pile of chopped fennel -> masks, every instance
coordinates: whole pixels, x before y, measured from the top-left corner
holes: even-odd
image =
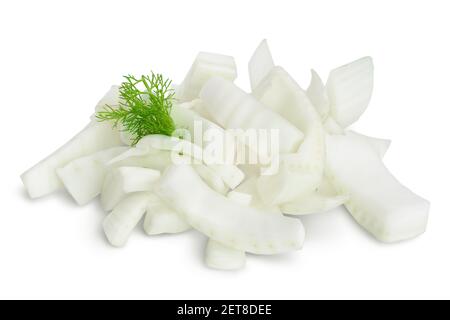
[[[106,214],[103,223],[104,232],[111,245],[121,247],[126,244],[136,226],[143,220],[143,228],[148,235],[179,233],[194,229],[208,237],[204,254],[206,266],[229,271],[241,268],[246,264],[246,253],[273,255],[301,249],[305,238],[305,230],[298,216],[324,212],[343,205],[359,224],[382,242],[395,242],[418,236],[426,230],[429,202],[400,184],[383,163],[383,157],[390,145],[389,140],[370,137],[347,129],[367,108],[373,89],[373,65],[371,57],[365,57],[332,70],[325,84],[313,69],[310,84],[306,90],[302,89],[285,69],[274,64],[268,45],[264,39],[256,49],[248,64],[251,94],[242,90],[234,84],[237,74],[235,62],[231,56],[200,52],[184,80],[174,89],[174,104],[170,111],[175,127],[193,132],[193,121],[200,121],[204,128],[226,129],[277,129],[279,133],[279,167],[275,174],[263,174],[258,165],[244,165],[239,163],[215,164],[206,163],[199,156],[207,146],[196,145],[184,137],[151,134],[141,138],[136,144],[124,128],[109,121],[98,121],[95,114],[107,107],[120,106],[120,86],[112,86],[96,106],[94,116],[86,127],[58,150],[22,174],[21,178],[31,198],[38,198],[64,188],[80,206],[99,197]],[[173,152],[185,158],[195,158],[197,162],[173,163]]]

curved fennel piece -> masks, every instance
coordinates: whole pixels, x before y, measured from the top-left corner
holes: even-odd
[[[200,93],[200,97],[205,104],[207,110],[218,124],[227,129],[274,129],[279,130],[279,142],[280,152],[296,152],[303,138],[303,133],[288,121],[262,104],[251,95],[246,93],[232,83],[223,79],[215,77],[209,80],[202,89]]]
[[[114,247],[121,247],[125,245],[131,233],[143,216],[146,210],[150,194],[147,192],[138,192],[127,196],[126,198],[119,202],[112,212],[103,220],[103,229],[108,240]]]
[[[346,135],[353,137],[358,138],[363,140],[371,146],[376,152],[379,155],[380,159],[384,157],[391,144],[391,140],[381,138],[377,138],[361,134],[354,131],[347,131]]]
[[[216,241],[232,248],[258,254],[275,254],[300,249],[303,243],[305,234],[303,226],[299,220],[269,213],[238,204],[215,192],[204,183],[191,166],[185,165],[174,165],[166,169],[154,191],[168,204],[181,214],[191,226]]]
[[[212,170],[218,174],[223,180],[226,185],[231,188],[235,188],[245,177],[244,173],[235,165],[221,164],[209,164],[205,162],[203,149],[199,146],[189,141],[180,139],[176,137],[171,137],[163,135],[148,135],[140,140],[137,144],[136,147],[144,150],[153,149],[169,151],[178,153],[181,155],[190,157],[199,162],[200,165],[203,162]]]
[[[149,197],[149,201],[147,205],[146,213],[144,221],[144,231],[149,235],[167,234],[180,233],[191,229],[190,225],[176,212],[172,209],[167,206],[161,199],[154,194],[150,194]]]
[[[235,270],[240,269],[244,267],[246,262],[246,256],[244,251],[238,250],[232,248],[222,244],[214,240],[209,239],[206,246],[205,251],[205,262],[207,266],[214,269],[223,270]]]
[[[160,177],[160,171],[146,168],[136,167],[119,167],[109,171],[104,180],[103,187],[101,193],[101,202],[102,206],[105,211],[110,211],[129,193],[144,191],[151,191],[153,188],[156,182]]]
[[[233,57],[225,55],[212,53],[200,52],[197,56],[194,62],[184,80],[177,89],[176,98],[180,101],[189,101],[198,98],[201,89],[208,79],[214,76],[221,77],[230,81],[234,81],[236,79],[237,75],[236,65]]]
[[[265,79],[261,82],[259,87],[255,89],[253,94],[264,104],[277,113],[287,119],[305,134],[304,140],[295,154],[281,155],[279,170],[275,175],[262,175],[258,180],[257,186],[263,200],[270,204],[278,204],[285,203],[312,192],[319,186],[323,176],[325,156],[325,134],[319,114],[306,94],[283,68],[275,66]]]
[[[21,178],[28,193],[31,198],[37,198],[53,192],[61,188],[62,184],[56,173],[56,169],[64,166],[74,159],[89,155],[95,152],[105,149],[121,145],[119,134],[109,123],[99,123],[94,120],[68,142],[44,159],[22,174]]]
[[[102,150],[90,155],[73,160],[63,167],[56,170],[58,176],[61,180],[65,188],[79,205],[83,205],[93,199],[100,194],[106,173],[106,163],[128,149],[128,147],[113,147],[113,148]]]
[[[330,103],[330,112],[334,120],[341,126],[345,128],[355,122],[367,108],[372,94],[373,86],[373,63],[371,57],[365,57],[332,70],[329,75],[326,86],[328,96]]]
[[[272,69],[275,65],[266,39],[263,39],[256,49],[249,61],[248,68],[251,87],[252,90],[256,89],[260,83],[267,75]]]
[[[385,166],[375,150],[366,142],[351,135],[329,135],[327,139],[327,175],[339,194],[349,194],[349,199],[345,205],[356,221],[371,233],[378,239],[384,242],[394,242],[414,237],[424,232],[426,228],[429,208],[429,202],[415,194],[398,182]]]

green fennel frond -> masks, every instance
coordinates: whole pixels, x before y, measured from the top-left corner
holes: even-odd
[[[119,91],[120,102],[118,107],[113,107],[108,105],[102,110],[96,113],[96,117],[98,121],[113,121],[115,127],[121,124],[121,129],[130,133],[133,140],[131,145],[134,145],[143,137],[150,134],[161,134],[170,136],[175,129],[175,125],[173,120],[170,115],[175,94],[171,86],[171,81],[163,78],[162,74],[155,74],[152,72],[150,76],[141,76],[139,79],[131,75],[124,76],[125,80],[121,85]]]

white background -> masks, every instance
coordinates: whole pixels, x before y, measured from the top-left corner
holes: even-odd
[[[220,1],[16,1],[0,2],[0,89],[2,153],[1,158],[0,255],[0,298],[269,298],[450,298],[450,251],[449,172],[450,58],[449,35],[450,25],[448,1]],[[237,60],[239,72],[238,83],[248,90],[247,62],[254,49],[262,38],[267,38],[277,64],[283,65],[305,88],[309,81],[309,68],[314,67],[325,79],[330,69],[366,55],[373,56],[376,70],[374,96],[368,109],[354,128],[360,132],[394,140],[385,160],[389,168],[405,185],[432,202],[428,231],[414,240],[392,245],[380,244],[358,226],[344,210],[303,218],[308,234],[303,250],[286,256],[274,257],[249,256],[246,269],[238,272],[219,272],[207,269],[201,261],[206,238],[194,232],[176,236],[146,237],[141,229],[135,231],[125,249],[114,249],[106,241],[100,227],[104,214],[96,202],[80,208],[63,192],[33,201],[28,199],[19,178],[21,173],[67,140],[87,123],[94,105],[111,84],[120,83],[122,75],[130,73],[141,74],[152,70],[164,73],[176,82],[181,82],[198,50],[232,54]]]

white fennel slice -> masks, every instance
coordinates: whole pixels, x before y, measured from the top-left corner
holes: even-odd
[[[207,266],[214,269],[223,270],[235,270],[240,269],[244,267],[246,262],[246,256],[244,251],[238,250],[222,244],[214,240],[209,239],[206,246],[205,251],[205,262]]]
[[[274,66],[274,62],[268,45],[267,40],[263,39],[258,46],[252,56],[249,62],[248,67],[251,89],[254,90],[267,75],[271,71]]]
[[[429,208],[429,202],[415,194],[398,182],[385,166],[376,151],[367,142],[352,135],[329,135],[327,139],[327,175],[339,194],[349,194],[349,200],[344,204],[357,222],[382,242],[394,242],[414,237],[424,232],[426,228]]]
[[[60,148],[25,172],[20,176],[28,193],[31,198],[37,198],[53,192],[61,188],[62,184],[56,173],[56,169],[64,166],[73,160],[81,157],[86,156],[101,150],[121,145],[119,134],[109,123],[100,123],[94,120],[80,132]]]
[[[156,182],[160,177],[160,171],[155,170],[153,169],[137,167],[119,167],[113,169],[108,172],[104,180],[103,187],[101,193],[101,203],[104,210],[109,211],[113,209],[127,194],[142,191],[151,191],[153,188]]]
[[[332,117],[336,120],[339,125],[345,128],[355,122],[362,114],[366,109],[369,103],[373,89],[373,63],[371,57],[365,57],[335,69],[330,72],[326,85],[328,97],[330,102],[330,109]]]
[[[149,199],[150,193],[146,192],[137,192],[129,195],[120,202],[117,205],[114,209],[103,221],[103,229],[108,240],[114,247],[121,247],[125,245],[131,233],[143,216],[146,210]]]
[[[177,89],[176,98],[180,101],[189,101],[198,98],[200,90],[209,78],[216,76],[232,81],[236,80],[237,74],[236,65],[233,57],[225,55],[212,53],[200,52],[197,56],[192,65],[184,80]]]
[[[159,197],[154,194],[149,195],[149,201],[147,205],[146,213],[144,221],[144,230],[148,235],[169,234],[180,233],[191,229],[190,225],[176,212],[165,204]]]
[[[380,158],[384,157],[391,144],[391,140],[380,138],[373,137],[361,134],[354,131],[348,131],[346,134],[351,137],[358,138],[364,141],[370,145],[376,152],[378,154]]]
[[[107,162],[113,158],[126,151],[129,147],[115,147],[99,151],[90,155],[73,160],[63,167],[57,169],[57,174],[66,189],[69,193],[79,205],[84,205],[100,194],[105,176],[107,171]]]
[[[325,156],[325,134],[320,116],[306,94],[283,68],[275,66],[254,92],[256,98],[271,109],[287,119],[305,134],[304,139],[296,153],[282,156],[280,160],[278,173],[270,175],[262,175],[258,180],[258,188],[262,199],[270,204],[278,204],[291,201],[298,197],[310,193],[317,188],[321,181],[323,176]]]
[[[275,254],[300,249],[303,243],[305,234],[303,226],[299,220],[258,210],[254,208],[238,204],[215,192],[204,183],[191,166],[185,165],[175,165],[166,169],[155,191],[164,201],[178,212],[182,213],[184,217],[191,226],[217,242],[235,249],[258,254]]]
[[[200,93],[200,97],[205,104],[206,108],[213,118],[214,121],[226,129],[237,129],[241,130],[254,129],[263,129],[267,130],[274,129],[279,131],[279,144],[280,152],[292,152],[297,150],[303,138],[303,133],[286,119],[271,110],[261,103],[251,95],[243,91],[232,83],[221,78],[216,77],[209,80],[202,89]]]
[[[197,164],[202,164],[204,161],[204,153],[201,147],[189,141],[177,138],[178,137],[171,137],[163,135],[149,135],[144,137],[137,143],[136,147],[143,150],[152,149],[170,151],[172,156],[172,160],[174,159],[179,162],[183,162],[186,157],[190,157],[194,160],[193,162]],[[245,178],[244,174],[237,166],[229,164],[215,164],[203,163],[220,176],[228,187],[234,188]]]

